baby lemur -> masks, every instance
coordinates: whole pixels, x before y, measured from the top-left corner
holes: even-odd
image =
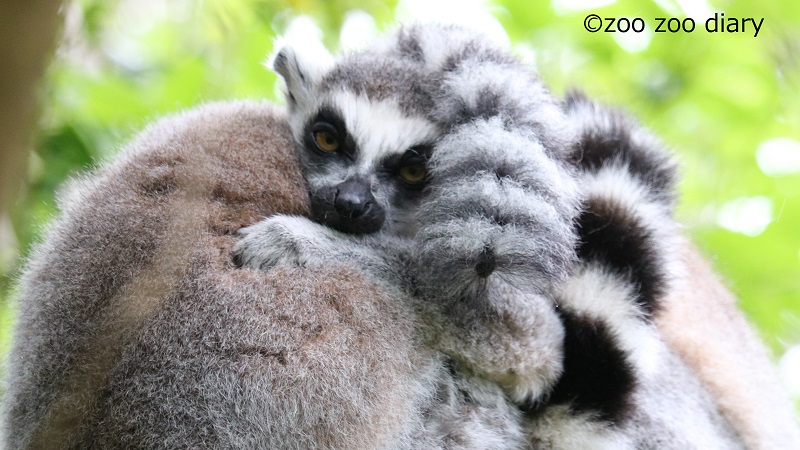
[[[429,341],[459,364],[504,386],[516,402],[539,397],[554,383],[561,370],[562,325],[554,308],[553,289],[566,278],[575,259],[574,221],[579,205],[574,173],[567,161],[574,134],[560,105],[531,73],[505,52],[477,35],[455,28],[422,27],[403,31],[370,51],[344,56],[334,63],[326,53],[285,47],[275,56],[274,67],[286,82],[290,121],[308,184],[314,221],[299,217],[275,216],[242,231],[245,236],[233,252],[241,265],[264,269],[284,263],[308,265],[353,262],[416,299],[425,313]]]

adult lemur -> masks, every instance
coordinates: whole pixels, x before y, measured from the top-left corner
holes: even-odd
[[[429,343],[450,358],[466,399],[482,379],[499,384],[525,414],[520,420],[511,414],[506,423],[518,420],[525,437],[506,431],[506,443],[541,448],[740,448],[744,444],[689,367],[667,347],[652,322],[671,280],[681,276],[681,263],[673,251],[681,240],[671,215],[675,175],[672,161],[657,141],[631,121],[576,94],[560,105],[531,73],[505,51],[462,29],[423,26],[403,29],[373,49],[333,61],[326,52],[283,48],[274,59],[275,70],[284,78],[292,128],[308,182],[314,222],[302,217],[274,216],[243,231],[244,239],[233,249],[238,264],[263,269],[286,264],[312,266],[357,260],[368,273],[400,290],[422,311]],[[432,427],[441,420],[431,415]]]

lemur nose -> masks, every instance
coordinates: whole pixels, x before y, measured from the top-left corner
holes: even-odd
[[[370,207],[374,201],[371,190],[367,183],[361,180],[354,179],[345,181],[338,186],[334,202],[334,208],[341,216],[353,219],[357,218],[364,214]]]

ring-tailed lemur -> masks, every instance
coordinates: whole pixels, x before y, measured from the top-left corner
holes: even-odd
[[[243,232],[248,235],[234,251],[241,264],[264,268],[280,262],[318,264],[350,254],[375,273],[414,294],[430,320],[429,337],[436,347],[465,367],[502,385],[517,402],[541,396],[560,373],[562,328],[553,306],[553,286],[565,279],[574,260],[575,236],[572,223],[577,213],[578,191],[566,159],[572,142],[565,114],[536,78],[503,51],[460,29],[421,28],[427,40],[399,34],[397,48],[386,46],[376,51],[347,55],[333,65],[325,54],[301,53],[286,47],[277,54],[274,65],[286,82],[290,121],[308,182],[313,216],[322,226],[300,217],[272,217]],[[466,85],[474,70],[488,68],[482,84]],[[419,59],[441,44],[447,39],[437,62]],[[523,90],[526,95],[518,100],[508,97]],[[506,160],[504,167],[494,167],[499,158]]]
[[[234,252],[238,264],[263,269],[279,264],[330,264],[340,260],[356,261],[369,273],[403,291],[423,312],[431,343],[454,361],[457,378],[462,376],[465,401],[475,401],[473,376],[499,384],[526,415],[518,422],[526,437],[504,429],[509,447],[558,448],[739,448],[737,437],[702,386],[664,344],[650,320],[672,273],[669,243],[678,237],[670,214],[674,174],[669,158],[649,135],[615,114],[574,96],[563,110],[537,79],[504,51],[461,29],[418,26],[400,31],[379,48],[337,60],[283,49],[275,60],[276,70],[285,78],[293,131],[306,172],[315,218],[322,226],[303,218],[275,216],[247,229]]]

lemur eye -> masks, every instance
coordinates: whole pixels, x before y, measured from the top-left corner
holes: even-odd
[[[406,165],[408,166],[403,166],[399,169],[398,173],[403,180],[407,183],[412,184],[419,184],[426,180],[427,172],[425,167],[420,165]]]
[[[316,146],[321,150],[325,152],[331,153],[335,152],[339,149],[340,145],[338,137],[334,132],[326,130],[318,130],[313,133]]]

